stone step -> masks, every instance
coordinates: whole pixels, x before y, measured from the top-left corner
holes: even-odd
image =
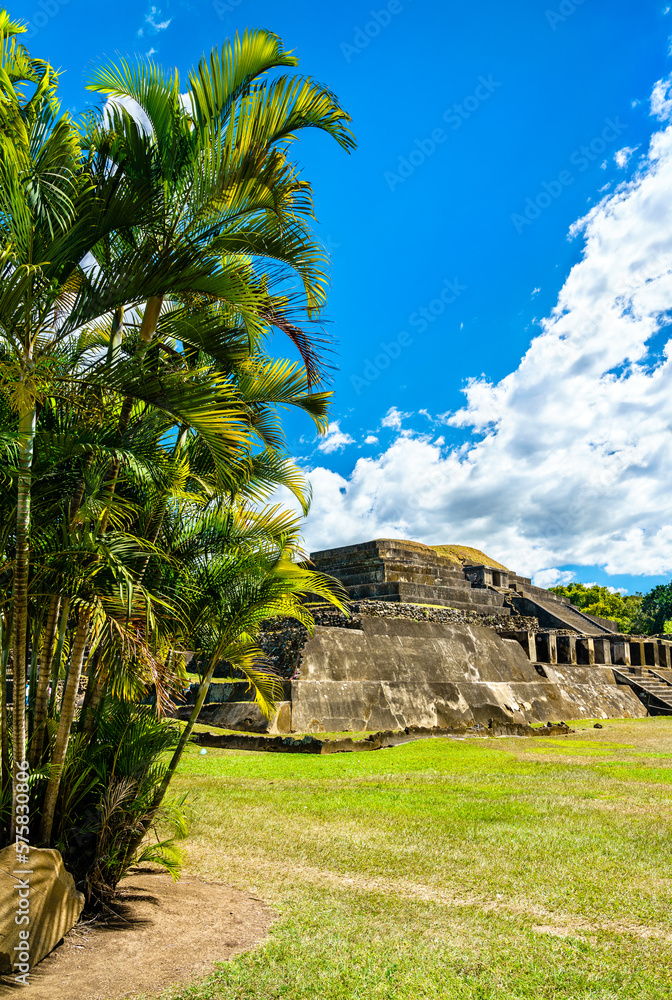
[[[508,614],[508,609],[504,610],[503,598],[494,591],[471,589],[465,590],[449,587],[440,587],[418,584],[406,583],[402,581],[390,581],[376,584],[364,584],[347,588],[352,599],[394,600],[409,603],[434,603],[442,606],[455,607],[459,606],[461,610],[473,610],[481,612],[503,613]]]
[[[379,595],[374,598],[359,598],[363,600],[369,599],[384,602],[445,607],[458,611],[481,615],[494,615],[507,617],[512,613],[509,607],[498,607],[476,606],[468,601],[451,600],[450,602],[437,599],[426,599],[422,597],[415,597],[411,598],[404,596],[400,597],[398,593],[387,595]]]
[[[582,635],[604,635],[605,629],[585,618],[569,605],[559,603],[538,595],[540,594],[527,591],[518,598],[512,596],[511,600],[514,606],[522,614],[535,614],[531,607],[527,609],[526,605],[533,605],[551,615],[565,627],[573,629]]]
[[[430,568],[408,567],[404,569],[396,568],[394,572],[386,571],[382,563],[378,566],[367,568],[358,566],[357,571],[339,569],[338,574],[334,568],[319,566],[319,570],[338,577],[345,586],[354,586],[376,582],[399,582],[416,583],[435,586],[447,586],[466,591],[472,590],[469,580],[462,574],[449,575],[439,570],[434,571]]]

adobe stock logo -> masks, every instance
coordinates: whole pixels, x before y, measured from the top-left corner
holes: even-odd
[[[586,0],[562,0],[557,10],[546,10],[545,15],[550,26],[554,32],[557,28],[558,24],[563,23],[576,11],[577,7],[583,4]]]
[[[401,356],[403,350],[413,344],[413,339],[407,330],[401,330],[391,342],[379,342],[380,352],[372,358],[366,358],[360,374],[350,376],[350,382],[357,395],[369,386]],[[426,305],[421,306],[408,316],[407,323],[422,335],[433,322],[466,290],[466,286],[461,284],[458,278],[443,280],[441,291]]]
[[[38,9],[32,16],[28,22],[26,34],[20,36],[20,40],[32,40],[59,12],[61,7],[68,4],[70,0],[38,0]]]
[[[396,171],[387,170],[383,174],[383,178],[391,192],[413,175],[418,168],[449,138],[448,133],[441,126],[433,129],[430,135],[414,140],[414,148],[408,152],[406,156],[399,156]],[[490,74],[486,77],[482,75],[478,77],[476,86],[473,92],[443,111],[442,120],[454,131],[460,128],[465,121],[472,117],[502,84]]]
[[[511,220],[518,234],[522,233],[524,229],[538,219],[547,208],[562,195],[565,189],[576,181],[575,173],[568,169],[564,169],[554,178],[549,181],[542,181],[541,190],[533,197],[526,197],[523,213],[511,213]],[[607,118],[602,132],[589,143],[573,151],[569,158],[569,162],[580,173],[588,169],[590,165],[603,155],[608,145],[616,140],[628,126],[616,116],[615,119]]]
[[[369,10],[370,20],[364,23],[363,27],[357,26],[351,43],[341,42],[340,49],[347,62],[351,62],[354,56],[358,56],[392,21],[393,17],[402,12],[404,8],[400,0],[388,0],[387,4],[380,10]]]
[[[226,14],[233,13],[235,9],[243,3],[243,0],[227,0],[227,2],[223,2],[223,0],[214,0],[212,5],[220,20],[224,20],[226,15]]]

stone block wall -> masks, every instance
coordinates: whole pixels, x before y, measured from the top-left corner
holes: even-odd
[[[630,688],[618,685],[610,668],[589,668],[567,664],[539,673],[517,641],[501,639],[493,630],[477,626],[455,626],[390,619],[362,619],[362,629],[346,630],[319,628],[303,649],[300,677],[292,682],[292,730],[297,731],[321,731],[402,729],[408,726],[447,726],[459,722],[488,724],[489,719],[519,722],[542,722],[576,718],[639,717],[647,712]]]

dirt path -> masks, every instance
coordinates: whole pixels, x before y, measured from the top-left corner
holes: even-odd
[[[226,960],[257,945],[266,935],[275,916],[267,905],[249,894],[222,884],[206,882],[192,876],[185,876],[176,884],[166,874],[154,874],[144,870],[133,874],[122,883],[123,917],[105,925],[77,926],[57,948],[32,971],[30,986],[14,986],[6,978],[0,978],[0,995],[23,1000],[114,1000],[141,995],[155,996],[170,986],[187,983],[212,973],[214,962]]]

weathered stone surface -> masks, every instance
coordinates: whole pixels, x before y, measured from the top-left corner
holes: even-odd
[[[480,725],[469,727],[459,724],[445,728],[435,728],[412,727],[399,731],[377,731],[361,739],[343,738],[337,739],[321,738],[311,735],[305,735],[301,738],[260,736],[256,735],[200,733],[194,740],[199,746],[227,749],[240,749],[250,751],[313,754],[323,755],[352,752],[368,752],[397,746],[418,740],[451,737],[463,738],[467,736],[482,738],[507,736],[516,737],[537,737],[567,735],[576,732],[562,722],[554,724],[549,721],[545,727],[533,727],[527,724],[492,720],[488,727]]]
[[[12,968],[16,955],[22,953],[14,948],[24,943],[19,931],[29,931],[28,963],[21,963],[31,968],[49,953],[78,920],[85,902],[83,894],[77,891],[72,875],[65,870],[61,854],[57,850],[30,848],[28,864],[17,864],[15,847],[11,845],[0,851],[0,975],[14,975],[25,970]],[[28,916],[29,922],[25,921],[24,913]],[[17,924],[16,919],[24,921]]]
[[[545,722],[550,719],[604,717],[640,717],[647,713],[631,689],[616,684],[611,668],[570,665],[543,666],[539,672],[516,641],[502,639],[492,630],[475,625],[454,626],[397,619],[363,619],[360,631],[320,627],[304,647],[300,677],[292,682],[292,730],[306,732],[446,727],[459,723],[488,725],[489,720],[520,723]]]
[[[472,549],[470,559],[467,550],[458,546],[430,546],[401,539],[378,539],[367,542],[311,553],[311,559],[318,570],[337,577],[345,587],[352,599],[371,599],[384,602],[441,605],[451,608],[507,616],[512,608],[520,615],[537,617],[544,628],[568,628],[581,634],[598,634],[617,631],[617,623],[589,615],[572,606],[567,599],[532,585],[531,580],[515,574],[499,563]],[[485,559],[481,564],[470,561],[479,557]],[[457,557],[458,550],[462,551],[463,557]]]
[[[277,704],[275,713],[270,720],[265,718],[255,702],[231,702],[222,704],[216,703],[204,705],[198,717],[199,723],[215,726],[221,728],[253,733],[288,733],[291,729],[291,701],[282,701]],[[174,715],[179,718],[188,718],[192,710],[181,706]]]

